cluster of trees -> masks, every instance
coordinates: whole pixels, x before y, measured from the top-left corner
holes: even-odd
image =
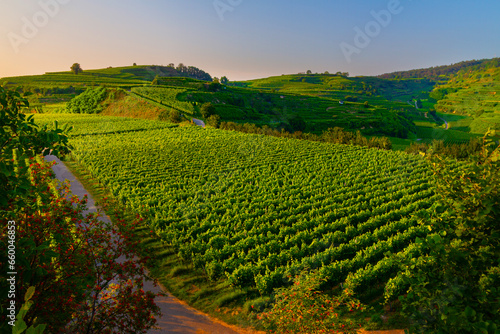
[[[43,87],[45,86],[40,87],[24,85],[24,86],[18,88],[19,92],[25,93],[25,97],[28,94],[40,94],[46,96],[57,94],[79,94],[85,91],[85,88],[69,86],[70,87]]]
[[[50,164],[41,157],[51,151],[59,157],[69,153],[68,135],[60,129],[49,130],[34,123],[33,116],[27,117],[22,111],[30,105],[19,93],[0,87],[0,122],[3,130],[0,135],[0,214],[5,222],[0,228],[0,292],[4,297],[0,299],[0,309],[9,311],[0,315],[0,332],[27,333],[43,333],[46,329],[51,333],[144,333],[155,325],[155,315],[159,315],[159,309],[154,302],[155,295],[142,289],[144,273],[144,260],[136,257],[137,243],[132,240],[132,230],[142,222],[139,216],[133,223],[120,216],[117,222],[118,227],[103,223],[93,215],[85,215],[87,199],[80,199],[69,192],[69,183],[56,184]]]
[[[341,76],[345,77],[349,77],[349,72],[343,72],[339,71],[334,74],[332,74],[328,71],[323,72],[325,73],[321,73],[324,75]],[[304,73],[302,72],[297,74],[303,74],[311,75],[313,74],[311,70],[308,70]],[[314,73],[317,74],[319,73]]]
[[[174,123],[179,123],[182,121],[182,117],[181,113],[177,110],[172,108],[172,109],[168,111],[166,110],[163,111],[159,114],[158,119],[162,121],[166,121]]]
[[[434,140],[431,144],[421,143],[413,143],[405,150],[407,153],[418,154],[421,152],[424,153],[432,153],[450,157],[457,159],[466,159],[481,152],[483,148],[483,143],[481,139],[471,139],[468,143],[452,144],[445,144],[445,142],[441,140]]]
[[[192,66],[186,66],[182,63],[179,63],[176,68],[176,66],[172,63],[171,63],[166,67],[174,68],[178,72],[180,76],[190,77],[196,79],[206,81],[212,81],[212,77],[209,74],[202,70],[196,67]]]
[[[462,70],[478,70],[487,68],[500,66],[500,58],[492,58],[494,59],[489,59],[465,61],[450,65],[439,66],[422,69],[417,69],[406,71],[401,71],[379,75],[379,78],[391,79],[414,78],[425,78],[433,80],[441,80],[457,73]]]
[[[360,131],[350,132],[338,127],[330,128],[319,135],[297,131],[291,133],[283,129],[281,130],[273,129],[266,125],[259,127],[252,123],[246,123],[242,124],[231,122],[220,122],[219,128],[224,130],[237,131],[247,133],[261,134],[270,136],[279,137],[300,139],[314,141],[363,146],[388,150],[392,150],[392,144],[388,137],[373,137],[369,139],[363,136]]]

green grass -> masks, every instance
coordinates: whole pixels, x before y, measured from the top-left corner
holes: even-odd
[[[165,107],[175,109],[184,114],[193,115],[195,111],[193,104],[188,102],[180,101],[177,96],[184,93],[187,91],[185,88],[174,87],[154,87],[136,87],[132,88],[132,93],[137,95],[151,100]]]

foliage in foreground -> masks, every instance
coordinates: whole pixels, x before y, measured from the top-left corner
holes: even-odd
[[[11,205],[15,202],[19,205],[23,205],[22,197],[26,194],[30,186],[30,182],[28,175],[27,168],[20,169],[14,163],[15,159],[23,159],[46,153],[52,150],[53,154],[63,155],[69,152],[68,137],[57,125],[54,129],[48,130],[46,126],[42,127],[37,126],[34,121],[33,116],[28,117],[22,113],[23,108],[29,107],[27,100],[22,98],[19,93],[0,86],[0,214],[7,204]]]
[[[24,298],[25,303],[21,307],[18,314],[14,325],[12,329],[12,334],[20,334],[26,332],[26,334],[42,334],[45,330],[47,324],[42,324],[35,326],[30,326],[29,329],[24,320],[24,318],[29,310],[33,306],[33,302],[31,299],[35,292],[35,287],[30,287],[27,291]]]
[[[343,291],[340,297],[335,296],[331,297],[321,291],[320,286],[323,280],[315,273],[308,274],[303,273],[295,278],[292,286],[288,288],[280,288],[275,290],[275,302],[270,310],[259,315],[257,317],[269,332],[274,333],[355,333],[362,326],[350,317],[356,309],[362,311],[361,303],[353,298],[351,292],[347,290]]]
[[[5,273],[15,271],[15,295],[9,300],[0,298],[0,332],[10,331],[4,312],[13,300],[16,306],[26,301],[22,297],[28,289],[36,288],[28,311],[24,305],[23,320],[26,327],[45,324],[51,333],[143,333],[153,326],[156,320],[153,315],[159,313],[159,308],[153,302],[154,294],[142,291],[143,260],[134,259],[136,243],[132,242],[124,221],[117,222],[123,225],[122,230],[104,223],[92,215],[84,216],[85,201],[69,193],[68,183],[59,186],[54,183],[51,165],[43,161],[38,155],[51,149],[64,153],[68,151],[67,136],[59,130],[47,131],[38,127],[21,113],[21,107],[28,104],[18,94],[0,87],[0,106],[1,136],[0,175],[2,179],[2,195],[0,203],[0,212],[3,218],[11,222],[0,227],[0,294],[5,297],[11,288]],[[7,262],[8,247],[14,238],[16,248],[15,263]],[[13,327],[15,333],[20,331],[20,327]]]
[[[447,168],[448,161],[436,156],[432,159],[439,198],[439,205],[434,215],[425,218],[431,233],[426,238],[417,240],[424,255],[413,259],[398,279],[404,279],[409,287],[407,295],[400,298],[403,305],[403,313],[411,319],[412,325],[410,329],[412,333],[497,333],[500,329],[500,224],[500,193],[498,188],[500,181],[500,150],[497,142],[499,138],[486,136],[482,153],[457,171]]]

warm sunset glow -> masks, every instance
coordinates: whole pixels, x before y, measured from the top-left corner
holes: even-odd
[[[19,1],[7,0],[0,3],[0,77],[43,73],[49,71],[69,70],[70,65],[78,61],[84,69],[132,65],[132,63],[164,65],[181,62],[202,68],[214,76],[228,76],[230,80],[239,80],[311,70],[315,72],[347,71],[354,75],[368,75],[400,70],[449,64],[463,60],[495,57],[500,40],[500,24],[496,17],[500,11],[500,2],[480,2],[385,0],[356,2],[322,0],[318,1],[271,1],[253,0],[233,1],[219,0],[119,1],[33,0]],[[345,44],[352,45],[350,63],[345,56]],[[395,10],[388,19],[381,14],[391,7]],[[368,41],[356,35],[360,31],[368,33]]]

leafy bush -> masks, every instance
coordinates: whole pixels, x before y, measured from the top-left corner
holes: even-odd
[[[100,87],[93,89],[88,89],[83,93],[77,96],[67,103],[66,112],[73,113],[90,114],[94,114],[98,113],[102,111],[102,107],[101,103],[105,100],[107,93],[105,87]]]
[[[344,100],[350,102],[356,102],[358,100],[356,96],[345,96]]]
[[[409,287],[407,295],[400,298],[403,306],[403,313],[412,320],[411,332],[418,333],[497,333],[500,327],[500,270],[498,259],[500,252],[500,227],[500,194],[498,186],[500,179],[499,165],[500,159],[500,149],[497,143],[498,137],[489,138],[485,137],[485,146],[480,157],[473,157],[474,161],[465,163],[457,168],[450,168],[450,162],[438,156],[432,159],[436,183],[436,192],[441,197],[438,201],[433,214],[424,216],[424,223],[432,233],[424,239],[417,240],[423,256],[412,259],[401,276]]]
[[[174,109],[170,110],[171,111],[165,110],[163,111],[159,114],[158,119],[162,121],[168,121],[174,123],[180,123],[182,119],[181,116],[180,112]]]
[[[322,281],[315,273],[309,274],[303,273],[295,278],[293,285],[289,288],[280,288],[275,291],[275,302],[271,310],[258,316],[267,330],[279,333],[321,333],[337,331],[344,333],[356,333],[360,326],[351,320],[349,316],[354,310],[358,309],[362,310],[361,304],[351,296],[351,291],[345,290],[340,297],[331,297],[319,290]]]
[[[220,116],[215,114],[216,115],[211,115],[207,120],[207,124],[215,128],[218,128],[220,125]]]

